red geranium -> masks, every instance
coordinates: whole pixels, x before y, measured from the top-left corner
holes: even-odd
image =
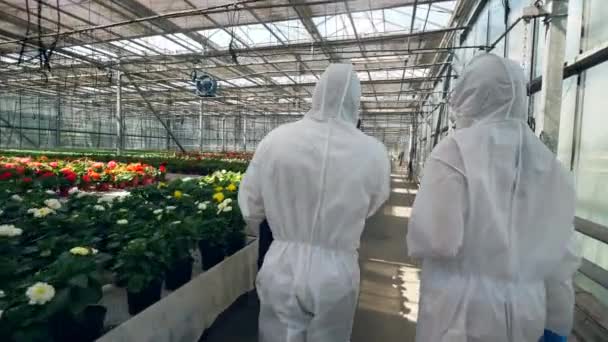
[[[6,180],[10,178],[11,178],[12,174],[9,172],[7,171],[1,174],[0,175],[0,180]]]
[[[15,169],[18,174],[23,175],[25,172],[25,167],[21,166],[17,166]]]
[[[24,183],[28,183],[32,182],[32,178],[28,177],[24,177],[23,179],[22,177],[22,182]]]
[[[94,180],[100,180],[101,176],[99,173],[95,172],[90,172],[90,177]]]
[[[41,178],[47,178],[55,176],[56,175],[52,172],[48,171],[43,173],[42,172]]]
[[[91,182],[91,179],[89,175],[86,174],[82,176],[82,180],[87,183]]]
[[[102,169],[104,166],[104,164],[100,162],[97,162],[95,163],[91,166],[95,169]]]
[[[110,169],[114,169],[117,165],[118,164],[114,161],[110,161],[107,163],[107,167]]]
[[[65,172],[64,174],[64,178],[70,182],[70,183],[74,183],[75,182],[77,178],[77,174],[73,172]]]
[[[57,168],[58,166],[58,162],[50,162],[48,165],[53,168]]]
[[[159,167],[159,171],[162,173],[166,173],[166,167],[164,165],[160,165]]]

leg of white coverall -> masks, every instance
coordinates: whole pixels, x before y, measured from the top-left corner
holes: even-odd
[[[306,342],[346,342],[350,341],[352,330],[355,312],[357,306],[358,292],[356,289],[353,289],[337,300],[327,303],[320,303],[320,307],[317,313],[311,322],[308,329]]]

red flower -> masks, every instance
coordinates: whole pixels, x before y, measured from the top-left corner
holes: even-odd
[[[6,180],[10,178],[11,178],[12,174],[9,172],[7,171],[1,174],[0,175],[0,180]]]
[[[32,182],[32,178],[28,177],[24,177],[23,179],[22,177],[22,182],[24,183],[28,183]]]
[[[82,180],[87,183],[91,182],[91,179],[89,175],[86,174],[82,176]]]
[[[76,181],[77,177],[76,173],[72,172],[68,172],[64,173],[64,178],[70,182],[70,183],[74,183]]]
[[[47,178],[55,176],[56,175],[52,172],[48,171],[43,173],[42,172],[41,178]]]
[[[102,169],[104,166],[104,164],[100,162],[97,162],[95,163],[91,166],[95,169]]]
[[[118,164],[114,161],[110,161],[107,163],[107,167],[110,169],[114,169],[117,165]]]
[[[50,161],[49,166],[53,168],[57,168],[58,166],[58,162],[51,162]]]
[[[18,174],[23,175],[25,172],[25,168],[22,166],[17,166],[15,169]]]
[[[166,173],[166,167],[164,165],[160,165],[159,167],[159,171],[162,173]]]

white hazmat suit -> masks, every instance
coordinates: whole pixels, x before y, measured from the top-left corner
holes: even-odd
[[[575,194],[571,176],[526,125],[527,105],[524,74],[516,63],[488,54],[474,59],[453,91],[451,104],[457,118],[457,130],[435,148],[426,164],[420,190],[414,204],[407,237],[408,251],[411,256],[423,258],[420,307],[416,342],[537,342],[546,328],[565,336],[571,331],[574,298],[572,277],[578,266],[579,259],[574,237]]]
[[[259,321],[261,342],[347,342],[350,338],[359,289],[358,248],[365,221],[385,202],[390,192],[390,166],[386,149],[381,143],[356,129],[361,87],[351,64],[331,64],[320,79],[314,91],[311,110],[304,119],[275,129],[260,143],[239,189],[239,203],[243,215],[250,226],[256,227],[266,216],[275,238],[267,254],[257,279],[257,286],[261,304]]]

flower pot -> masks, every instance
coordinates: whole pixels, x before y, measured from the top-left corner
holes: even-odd
[[[50,331],[53,341],[70,342],[90,342],[94,341],[102,335],[104,327],[104,323],[107,310],[104,306],[98,305],[91,305],[86,307],[81,316],[75,317],[65,312],[58,313],[51,318],[50,323],[51,330]]]
[[[128,290],[127,291],[128,310],[131,315],[136,315],[150,306],[156,302],[161,299],[162,281],[158,280],[149,284],[145,287],[139,292],[132,292]]]
[[[184,259],[176,261],[172,266],[166,273],[165,285],[166,289],[171,290],[175,290],[190,281],[192,277],[192,269],[193,259],[190,257]]]
[[[234,254],[240,250],[245,247],[246,241],[245,236],[243,233],[239,232],[234,232],[229,236],[228,241],[226,252],[227,256],[230,256]]]
[[[199,243],[199,249],[201,256],[202,265],[202,269],[205,271],[213,267],[221,262],[225,257],[225,253],[223,249],[219,246],[210,244],[204,240],[200,240]]]

